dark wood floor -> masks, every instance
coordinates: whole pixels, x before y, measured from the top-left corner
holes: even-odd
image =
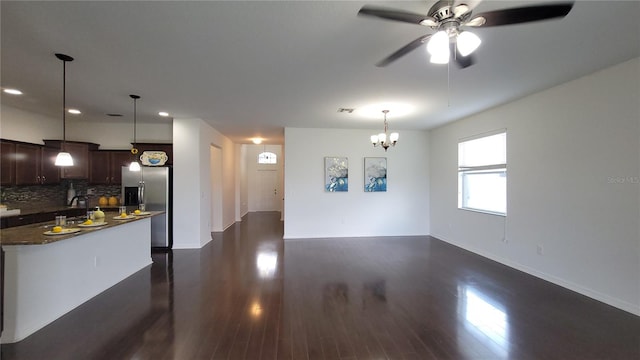
[[[21,359],[425,359],[640,359],[640,318],[469,253],[430,237],[296,240],[283,243],[280,213],[250,213],[242,222],[234,225],[201,250],[175,250],[171,253],[153,254],[154,264],[129,278],[21,342],[2,346],[2,360]]]

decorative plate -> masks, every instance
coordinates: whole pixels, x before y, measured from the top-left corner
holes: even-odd
[[[82,230],[79,228],[63,228],[61,232],[59,232],[47,231],[42,234],[50,236],[55,235],[66,235],[79,232]]]
[[[119,216],[113,217],[113,219],[118,220],[127,220],[135,218],[135,216],[133,215],[129,215],[125,217],[124,217]]]
[[[137,214],[134,211],[133,215],[136,216],[142,216],[151,215],[151,212],[145,211],[146,212],[141,212]]]
[[[87,224],[81,223],[76,225],[79,227],[88,227],[86,228],[93,227],[97,227],[104,226],[108,224],[107,222],[94,222],[91,224]]]
[[[163,151],[144,151],[140,158],[143,165],[148,166],[161,166],[165,164],[168,159],[167,154]]]

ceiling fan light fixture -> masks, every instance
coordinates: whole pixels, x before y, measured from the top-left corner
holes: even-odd
[[[449,46],[449,37],[447,32],[441,30],[434,34],[429,40],[427,44],[427,50],[433,57],[442,58],[446,55],[448,60]]]
[[[448,51],[441,54],[431,55],[430,60],[431,63],[436,64],[446,64],[449,62],[449,58],[450,56]]]
[[[462,56],[467,56],[477,49],[481,43],[481,39],[475,34],[471,32],[467,31],[462,31],[457,37],[457,46],[458,50]]]

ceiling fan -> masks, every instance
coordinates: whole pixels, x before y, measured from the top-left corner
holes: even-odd
[[[475,63],[472,54],[480,44],[480,38],[472,32],[462,29],[466,27],[485,27],[517,24],[565,17],[573,7],[573,2],[555,3],[543,5],[536,5],[490,11],[473,15],[471,6],[462,2],[455,2],[451,0],[438,0],[425,15],[400,10],[368,6],[362,7],[358,13],[359,16],[369,16],[430,27],[435,33],[422,36],[404,46],[375,65],[379,67],[384,67],[415,49],[426,43],[431,63],[444,64],[449,62],[451,56],[459,67],[465,68]]]

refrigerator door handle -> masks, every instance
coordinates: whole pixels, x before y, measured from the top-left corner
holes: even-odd
[[[145,186],[144,181],[140,181],[139,183],[138,190],[138,204],[140,204],[144,203],[144,190]]]

